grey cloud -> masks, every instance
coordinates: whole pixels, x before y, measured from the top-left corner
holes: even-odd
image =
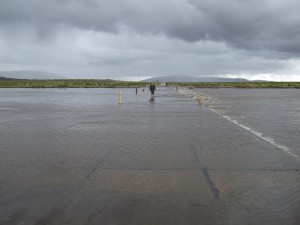
[[[25,1],[21,0],[10,1],[6,0],[4,5],[2,2],[0,9],[0,22],[17,24],[22,23],[26,23],[34,26],[38,29],[48,29],[51,31],[53,26],[60,24],[65,24],[77,27],[81,29],[89,29],[98,31],[117,32],[121,25],[123,25],[137,32],[157,34],[162,33],[171,37],[179,38],[189,41],[195,41],[205,37],[205,29],[202,29],[205,24],[203,24],[198,28],[200,22],[205,20],[202,13],[197,11],[195,7],[182,0],[175,1],[165,0],[154,0],[150,2],[138,0],[121,0],[101,1],[91,0],[87,1],[77,0],[56,0],[52,1],[30,0]]]
[[[211,24],[208,28],[207,32],[212,40],[218,40],[226,42],[237,48],[244,48],[250,50],[254,50],[267,49],[285,51],[290,52],[290,45],[297,47],[299,42],[300,32],[297,28],[300,24],[300,17],[298,11],[300,7],[300,2],[296,0],[279,1],[273,0],[262,1],[256,0],[243,1],[239,0],[218,2],[214,0],[207,1],[203,1],[189,0],[198,10],[203,12],[207,16],[205,16]]]
[[[94,0],[56,0],[52,1],[30,0],[2,0],[0,10],[0,23],[26,23],[35,27],[41,36],[46,36],[55,31],[57,26],[63,24],[76,27],[82,29],[118,33],[123,26],[136,32],[156,34],[163,34],[171,38],[177,38],[189,42],[208,40],[227,43],[233,47],[251,50],[267,49],[295,54],[300,52],[299,46],[300,34],[300,17],[298,11],[300,4],[299,0],[288,0],[284,1],[270,0],[263,1],[255,0],[244,1],[240,0],[223,1],[209,0],[179,0],[175,1],[165,0],[142,1],[138,0],[112,0],[108,1]]]

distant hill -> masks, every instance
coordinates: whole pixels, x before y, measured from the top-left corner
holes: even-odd
[[[274,81],[260,80],[251,80],[251,82],[274,82]]]
[[[28,70],[24,71],[0,71],[0,77],[8,78],[21,79],[60,79],[67,79],[66,77],[53,73],[51,73],[43,71],[33,71]]]
[[[12,78],[0,77],[0,80],[10,80],[14,78]]]
[[[164,76],[160,77],[155,77],[143,80],[141,81],[144,82],[249,82],[249,80],[240,78],[231,78],[213,77],[201,77],[183,76]]]

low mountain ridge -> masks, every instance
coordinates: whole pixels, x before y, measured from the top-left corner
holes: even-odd
[[[12,78],[0,77],[0,80],[10,80],[15,78]]]
[[[0,71],[0,77],[16,79],[39,79],[43,80],[50,79],[67,79],[66,77],[53,73],[42,71],[24,70],[20,71]]]
[[[214,77],[201,77],[183,76],[163,76],[159,77],[155,77],[143,80],[141,81],[144,82],[249,82],[249,80],[241,78],[232,78]]]

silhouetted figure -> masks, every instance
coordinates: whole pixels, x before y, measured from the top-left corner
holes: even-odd
[[[154,93],[156,88],[154,84],[152,82],[150,86],[151,96],[154,96]]]

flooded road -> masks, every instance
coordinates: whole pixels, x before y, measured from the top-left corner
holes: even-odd
[[[121,224],[140,225],[156,225],[223,224],[227,225],[250,224],[295,225],[300,224],[300,164],[299,160],[220,115],[205,107],[189,96],[185,96],[171,88],[158,88],[155,99],[149,102],[150,92],[140,90],[137,96],[134,89],[122,89],[122,105],[118,104],[118,89],[0,89],[0,224],[98,224],[117,225]]]

